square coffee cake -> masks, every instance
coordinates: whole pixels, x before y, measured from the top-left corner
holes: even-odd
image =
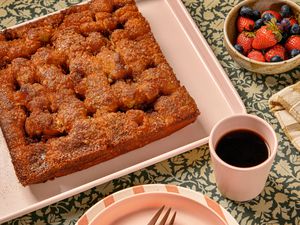
[[[8,146],[17,177],[23,185],[38,183],[84,169],[145,145],[158,139],[162,138],[195,121],[200,112],[193,99],[177,79],[154,38],[148,23],[138,10],[134,0],[96,0],[75,6],[25,25],[0,32],[0,117],[1,127]]]

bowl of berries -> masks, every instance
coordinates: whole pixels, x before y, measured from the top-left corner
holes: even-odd
[[[224,27],[224,43],[226,48],[231,56],[238,64],[246,69],[257,73],[266,74],[277,74],[289,71],[300,65],[300,6],[290,0],[244,0],[230,11],[225,20]]]

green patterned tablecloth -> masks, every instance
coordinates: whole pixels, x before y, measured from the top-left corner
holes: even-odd
[[[156,183],[174,184],[192,189],[211,197],[229,211],[232,215],[241,225],[256,224],[300,225],[300,152],[295,149],[284,134],[277,120],[270,112],[268,106],[268,100],[272,94],[299,80],[300,76],[300,68],[283,74],[270,76],[255,74],[240,68],[229,56],[223,45],[223,35],[222,30],[225,17],[231,8],[239,2],[239,0],[182,0],[202,33],[206,39],[240,95],[249,113],[258,115],[270,123],[277,132],[279,141],[279,149],[264,191],[257,198],[245,203],[236,203],[221,196],[216,187],[210,160],[208,145],[203,146],[123,177],[99,186],[16,219],[5,224],[33,224],[37,225],[52,224],[74,224],[83,213],[102,198],[112,193],[134,185]],[[69,0],[65,1],[55,0],[0,0],[0,27],[4,28],[54,11],[79,2],[82,0]],[[300,4],[300,0],[295,1]]]

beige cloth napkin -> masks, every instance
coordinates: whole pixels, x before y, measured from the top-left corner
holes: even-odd
[[[272,96],[269,100],[269,105],[271,110],[277,118],[284,131],[295,147],[300,151],[300,81],[295,84],[287,87]]]

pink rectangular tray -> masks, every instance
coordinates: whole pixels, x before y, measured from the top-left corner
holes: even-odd
[[[178,78],[186,87],[195,100],[200,110],[201,114],[195,123],[169,136],[144,147],[88,169],[44,183],[23,187],[16,178],[5,141],[1,132],[0,136],[0,223],[7,221],[86,190],[114,179],[182,153],[207,143],[210,131],[215,123],[225,117],[233,114],[246,113],[245,107],[224,71],[183,5],[180,0],[137,0],[137,4],[140,10],[150,23],[152,30],[166,57],[173,68]]]

